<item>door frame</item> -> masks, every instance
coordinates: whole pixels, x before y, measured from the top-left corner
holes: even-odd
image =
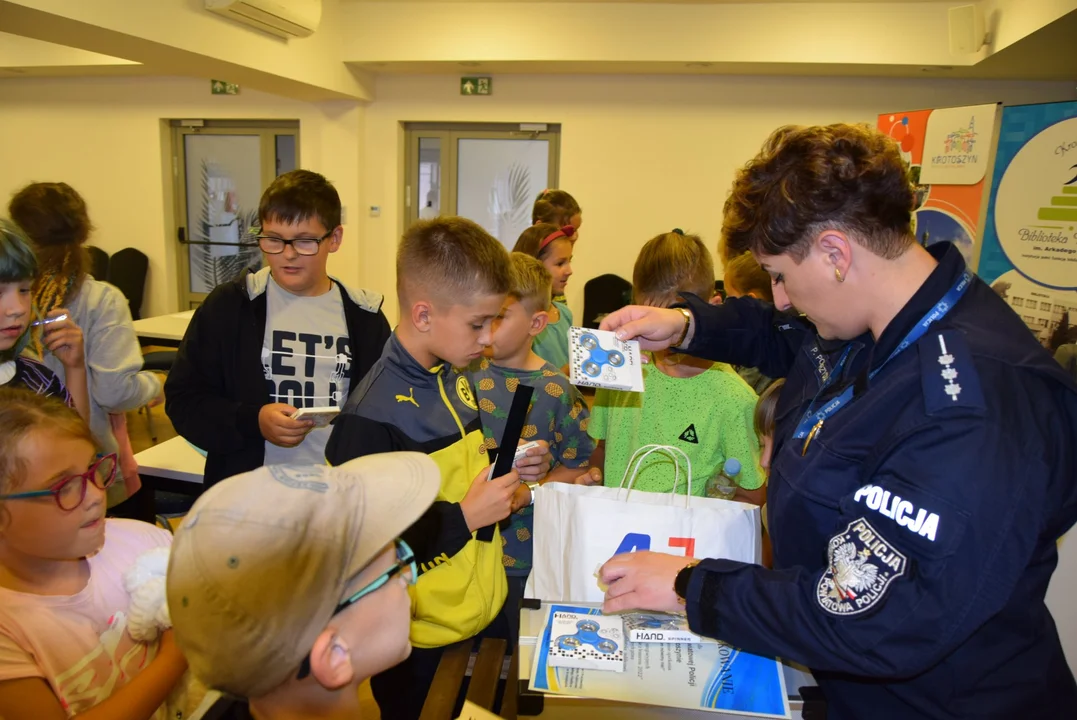
[[[190,246],[188,228],[186,163],[185,148],[186,137],[194,135],[233,135],[256,136],[260,138],[261,184],[263,189],[268,187],[276,177],[276,137],[280,135],[294,135],[296,152],[296,168],[302,167],[300,158],[299,121],[282,120],[278,121],[213,120],[193,121],[170,120],[173,181],[173,199],[174,225],[171,236],[176,248],[177,299],[180,309],[193,309],[204,301],[206,295],[190,292]]]
[[[440,140],[442,149],[441,190],[441,202],[442,214],[456,214],[458,170],[458,141],[462,139],[520,140],[545,140],[549,142],[548,163],[548,187],[557,188],[559,179],[560,139],[560,125],[544,123],[546,131],[524,130],[520,129],[524,124],[490,123],[404,123],[405,137],[405,186],[402,199],[401,215],[405,229],[417,220],[422,206],[419,191],[418,160],[420,139],[435,138]]]

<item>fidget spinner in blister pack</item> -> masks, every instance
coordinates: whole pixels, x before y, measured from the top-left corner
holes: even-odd
[[[596,622],[584,619],[577,622],[577,633],[573,635],[564,635],[557,638],[556,643],[559,648],[566,651],[573,651],[581,649],[585,645],[591,645],[599,652],[607,655],[615,653],[618,648],[618,643],[608,638],[603,638],[598,634],[599,626]]]
[[[660,616],[637,614],[626,616],[626,624],[630,624],[634,628],[641,628],[651,630],[677,630],[682,629],[684,624],[675,617],[667,616]]]
[[[581,347],[588,351],[588,356],[581,361],[581,369],[583,373],[592,378],[601,378],[608,382],[615,380],[616,376],[613,369],[624,365],[625,359],[623,354],[616,350],[607,350],[601,347],[596,336],[590,333],[580,335],[579,342]]]
[[[638,341],[621,341],[611,332],[572,326],[569,330],[570,380],[577,385],[600,387],[623,391],[640,392],[644,389],[639,345]]]

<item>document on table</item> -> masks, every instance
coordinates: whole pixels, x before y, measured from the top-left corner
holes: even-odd
[[[625,673],[548,667],[552,613],[561,611],[589,614],[601,614],[597,608],[552,604],[547,607],[545,623],[535,651],[529,688],[536,691],[661,706],[730,713],[769,718],[791,718],[782,665],[777,659],[753,655],[721,642],[714,644],[627,643],[625,650]]]

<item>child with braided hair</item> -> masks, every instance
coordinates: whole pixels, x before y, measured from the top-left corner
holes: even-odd
[[[133,325],[128,301],[119,289],[89,275],[85,244],[93,228],[89,218],[85,201],[77,191],[65,183],[31,183],[16,193],[9,202],[9,213],[30,240],[40,266],[32,290],[34,305],[41,314],[59,307],[65,307],[71,320],[83,329],[85,337],[84,370],[88,380],[89,404],[87,422],[105,452],[122,452],[121,468],[128,471],[109,490],[109,507],[119,504],[135,486],[133,457],[129,457],[124,412],[163,402],[161,381],[153,373],[142,370],[143,356]],[[67,381],[71,370],[53,353],[46,353],[35,337],[35,348],[47,367]]]

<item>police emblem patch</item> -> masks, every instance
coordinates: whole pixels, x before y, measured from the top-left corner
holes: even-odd
[[[863,517],[849,524],[845,531],[832,537],[828,546],[829,563],[817,586],[817,600],[822,608],[833,615],[846,616],[862,613],[882,600],[891,582],[905,573],[907,562],[905,555],[893,548]]]

